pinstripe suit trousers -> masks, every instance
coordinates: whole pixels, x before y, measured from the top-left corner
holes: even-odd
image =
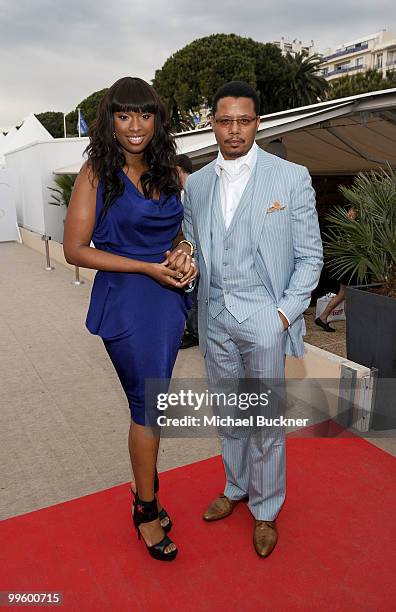
[[[220,379],[234,379],[236,392],[239,379],[284,380],[286,334],[275,304],[268,304],[240,324],[227,309],[223,309],[216,318],[209,317],[207,351],[205,359],[210,390],[219,390]],[[285,499],[286,478],[285,433],[280,427],[270,431],[263,427],[246,435],[246,429],[242,436],[228,428],[219,429],[226,480],[224,494],[231,499],[240,499],[247,495],[249,499],[249,507],[254,517],[259,520],[274,520],[278,513]]]

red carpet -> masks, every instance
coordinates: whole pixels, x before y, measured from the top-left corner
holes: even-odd
[[[389,455],[358,438],[336,439],[288,439],[288,498],[278,520],[280,536],[278,545],[271,557],[263,560],[257,557],[251,544],[253,519],[245,506],[239,505],[232,516],[220,522],[206,525],[200,517],[207,503],[223,489],[222,461],[218,457],[167,472],[161,476],[162,499],[177,524],[171,532],[180,550],[177,560],[168,564],[152,560],[132,530],[128,486],[124,485],[4,521],[1,536],[1,590],[44,591],[64,591],[64,611],[134,611],[165,610],[188,611],[249,610],[277,611],[300,610],[360,612],[364,611],[389,612],[396,607],[394,536],[396,461]]]

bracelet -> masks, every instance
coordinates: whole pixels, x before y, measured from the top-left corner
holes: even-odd
[[[191,251],[190,254],[192,257],[194,253],[194,247],[192,243],[190,241],[183,239],[177,245],[178,248],[182,243],[187,244],[190,248]]]
[[[195,279],[193,279],[193,281],[188,284],[187,288],[184,289],[185,294],[186,293],[189,293],[193,291],[195,288]]]

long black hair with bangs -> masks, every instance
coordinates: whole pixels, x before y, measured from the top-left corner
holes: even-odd
[[[140,78],[130,77],[124,77],[115,82],[108,90],[99,105],[96,118],[90,131],[90,143],[86,150],[88,157],[88,164],[96,178],[101,179],[103,188],[103,206],[100,217],[102,219],[116,198],[122,195],[125,187],[123,180],[119,173],[126,164],[126,159],[122,149],[118,142],[114,137],[114,129],[113,112],[131,112],[150,113],[154,114],[155,127],[154,136],[144,152],[144,157],[149,169],[141,178],[143,193],[146,198],[152,198],[156,192],[168,195],[180,193],[181,187],[176,168],[175,157],[176,153],[174,140],[170,130],[170,125],[165,108],[154,88]]]

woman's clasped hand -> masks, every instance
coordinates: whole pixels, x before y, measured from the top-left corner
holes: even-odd
[[[198,275],[198,267],[193,257],[181,249],[176,247],[173,251],[165,251],[166,258],[163,263],[168,269],[168,270],[176,273],[177,285],[178,287],[183,288],[189,285]]]
[[[147,266],[146,274],[158,282],[162,285],[182,289],[189,285],[197,276],[197,267],[195,262],[192,257],[181,250],[176,250],[172,252],[166,251],[166,259],[161,263],[148,263]]]

